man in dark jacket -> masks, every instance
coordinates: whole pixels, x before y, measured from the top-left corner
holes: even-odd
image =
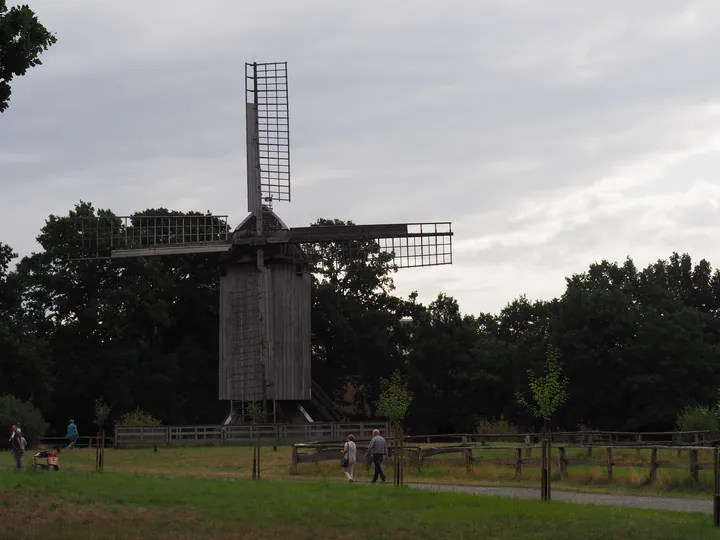
[[[372,484],[376,483],[379,476],[384,485],[386,482],[386,477],[382,468],[383,458],[388,457],[388,446],[386,441],[380,434],[380,430],[376,429],[373,432],[373,437],[369,443],[366,455],[372,457],[373,462],[375,469],[374,475],[372,480]]]

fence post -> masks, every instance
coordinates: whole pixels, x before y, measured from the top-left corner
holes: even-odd
[[[612,447],[606,447],[606,459],[607,473],[607,477],[608,481],[613,481],[613,464]]]
[[[531,436],[529,434],[525,435],[525,446],[526,444],[525,457],[527,459],[531,459],[532,457],[532,448],[530,447],[532,444]]]
[[[720,526],[720,471],[719,466],[720,452],[717,446],[713,450],[713,471],[714,485],[713,508],[713,523],[716,528]]]
[[[699,483],[699,478],[698,455],[698,450],[692,449],[690,452],[690,466],[689,464],[691,478],[693,479],[695,483]]]
[[[516,478],[519,478],[522,474],[522,448],[518,447],[515,451],[515,472]]]
[[[560,477],[568,477],[567,466],[566,455],[566,451],[565,447],[558,447],[558,468]]]
[[[296,445],[294,444],[292,447],[292,453],[291,470],[291,474],[297,474],[298,456],[298,450]]]
[[[592,457],[593,455],[593,437],[591,432],[589,435],[588,433],[588,440],[587,445],[588,443],[588,449],[587,453],[588,457]]]
[[[655,483],[657,474],[657,448],[652,448],[651,451],[650,472],[649,473],[649,483],[651,484]]]
[[[636,440],[637,445],[639,446],[636,450],[636,454],[639,458],[641,455],[641,451],[643,450],[639,447],[641,446],[643,441],[642,440],[643,438],[641,433],[637,433]]]

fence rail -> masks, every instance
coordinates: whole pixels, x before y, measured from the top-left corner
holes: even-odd
[[[150,427],[115,427],[114,448],[121,448],[158,445],[231,444],[236,443],[249,442],[257,438],[262,441],[290,442],[306,440],[321,441],[341,440],[351,434],[360,439],[369,439],[376,428],[387,434],[388,427],[386,423],[357,422],[351,423],[274,424],[218,426],[172,426]]]
[[[687,445],[708,443],[711,439],[710,431],[628,432],[604,431],[585,431],[550,432],[546,435],[554,443],[580,444],[592,446],[603,445],[629,445],[660,444]],[[514,442],[527,445],[538,444],[546,437],[544,433],[457,433],[455,434],[440,434],[412,435],[404,437],[406,441],[426,444],[437,443],[467,443]]]
[[[40,445],[51,447],[59,447],[61,448],[69,446],[69,439],[66,437],[61,437],[57,436],[55,437],[45,437],[40,440]],[[95,448],[100,444],[102,437],[92,436],[81,436],[77,438],[76,447],[81,448]],[[113,439],[110,437],[104,437],[104,444],[106,447],[113,445]]]

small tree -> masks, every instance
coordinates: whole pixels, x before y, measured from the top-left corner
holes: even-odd
[[[567,401],[569,396],[566,390],[569,379],[563,376],[562,364],[556,350],[549,345],[546,353],[544,369],[544,374],[538,377],[532,370],[528,370],[529,385],[532,395],[533,403],[529,403],[520,392],[515,393],[518,404],[525,406],[535,417],[543,419],[545,427],[557,409]]]
[[[714,410],[709,407],[701,406],[688,406],[678,414],[676,421],[676,429],[680,432],[707,431],[710,440],[716,440],[718,437],[718,424],[717,409]],[[685,442],[691,442],[695,440],[695,435],[691,433],[683,433],[682,438]]]
[[[255,431],[255,438],[253,442],[253,454],[252,479],[260,479],[260,450],[259,433],[257,429]],[[254,401],[249,403],[246,409],[248,415],[250,416],[253,427],[262,422],[264,415],[262,404],[260,402]]]
[[[547,424],[557,409],[567,401],[568,397],[566,390],[568,379],[563,376],[562,365],[557,351],[549,344],[545,358],[544,375],[537,377],[532,370],[528,370],[529,385],[533,398],[534,403],[528,403],[520,392],[516,393],[517,402],[526,407],[537,417],[543,419],[545,438],[542,445],[541,498],[549,501],[551,497],[550,481],[551,475],[551,455],[550,440],[547,433]]]
[[[48,426],[44,420],[40,411],[29,402],[21,400],[12,395],[0,395],[0,425],[8,428],[13,424],[19,424],[26,439],[31,444],[37,444],[45,434]],[[6,437],[1,445],[4,446],[9,445]]]
[[[99,398],[95,400],[95,412],[94,419],[93,423],[101,430],[102,430],[109,416],[111,409],[107,404],[103,398]]]
[[[395,485],[402,485],[403,445],[403,423],[412,401],[412,397],[407,389],[407,384],[402,378],[401,374],[396,371],[391,375],[389,379],[381,378],[380,385],[381,390],[378,405],[379,411],[388,419],[394,434],[396,454],[395,461],[395,470],[394,481]]]

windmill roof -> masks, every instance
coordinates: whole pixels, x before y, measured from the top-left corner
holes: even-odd
[[[289,230],[289,228],[272,209],[266,206],[263,206],[263,229],[267,231],[276,230]],[[256,220],[254,214],[250,214],[235,228],[235,232],[247,230],[251,230],[255,228]]]

